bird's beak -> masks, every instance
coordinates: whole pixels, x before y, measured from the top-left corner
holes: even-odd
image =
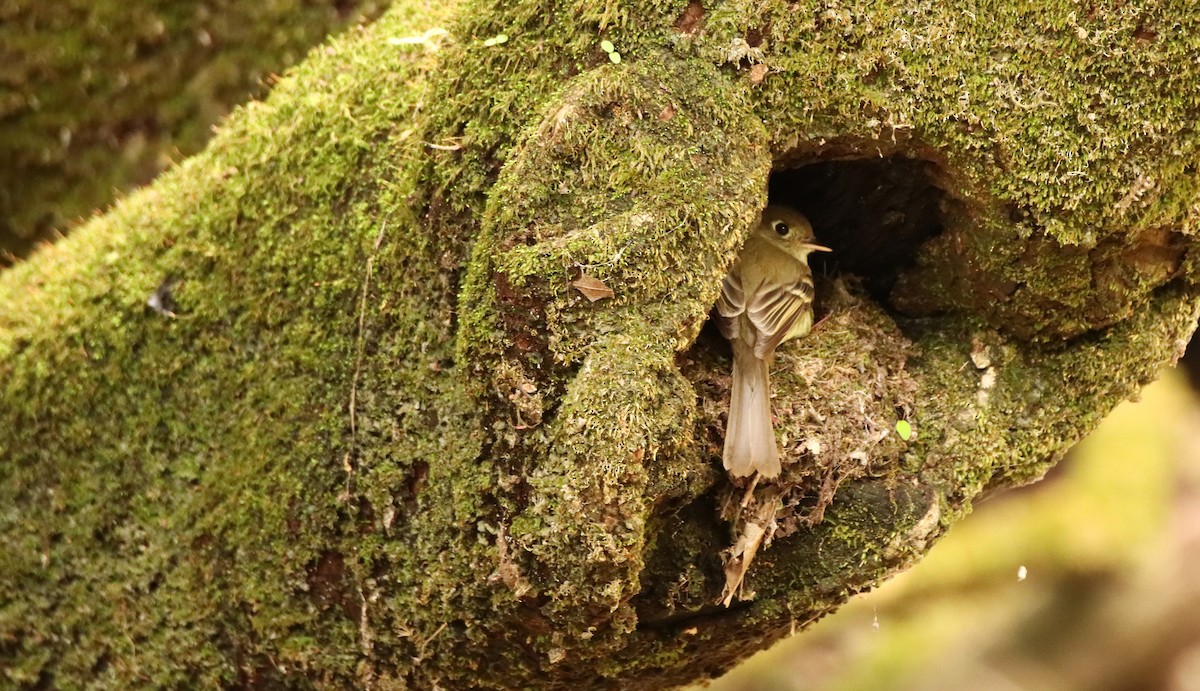
[[[801,247],[810,251],[819,251],[832,252],[832,249],[825,246],[820,245],[812,243],[802,243]]]

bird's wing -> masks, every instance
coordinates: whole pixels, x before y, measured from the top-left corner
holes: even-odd
[[[791,280],[781,280],[777,277],[769,277],[755,291],[745,309],[750,320],[760,335],[755,344],[755,356],[761,359],[768,357],[781,342],[808,334],[812,324],[812,304],[815,292],[811,276],[806,273]]]
[[[719,330],[728,341],[740,336],[737,321],[738,317],[746,310],[745,298],[741,281],[740,273],[736,267],[722,280],[721,291],[716,304],[718,314],[716,320]]]

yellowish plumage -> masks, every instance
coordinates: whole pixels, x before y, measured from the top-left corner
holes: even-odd
[[[806,335],[812,327],[813,280],[807,259],[812,251],[829,251],[826,247],[814,244],[811,224],[800,214],[786,206],[768,206],[723,283],[717,305],[719,330],[731,342],[734,356],[731,399],[723,457],[725,467],[734,478],[748,476],[756,472],[766,478],[778,477],[781,468],[773,430],[769,388],[769,368],[775,350],[781,342]]]

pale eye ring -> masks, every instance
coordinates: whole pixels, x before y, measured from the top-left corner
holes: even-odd
[[[781,237],[787,237],[790,233],[790,228],[785,222],[781,221],[775,221],[772,226],[775,232]]]

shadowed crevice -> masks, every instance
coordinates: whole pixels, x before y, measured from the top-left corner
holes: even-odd
[[[819,240],[834,250],[830,255],[816,254],[811,258],[815,274],[849,273],[862,277],[870,295],[884,303],[899,274],[913,265],[918,250],[925,241],[941,233],[943,227],[940,212],[944,192],[935,185],[936,167],[928,161],[899,156],[882,158],[824,161],[773,172],[769,184],[769,197],[773,203],[782,203],[798,209],[808,217]]]

